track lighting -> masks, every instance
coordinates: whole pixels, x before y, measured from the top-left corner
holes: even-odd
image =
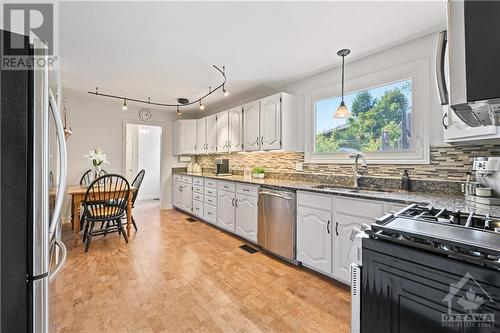
[[[178,99],[177,104],[173,104],[156,102],[152,102],[150,96],[145,100],[141,99],[124,97],[124,96],[115,95],[102,93],[99,92],[97,86],[94,91],[90,91],[87,93],[94,95],[123,100],[122,110],[127,110],[127,100],[135,103],[139,103],[164,107],[176,107],[178,116],[182,114],[180,110],[180,106],[185,107],[193,105],[196,103],[199,103],[200,110],[204,110],[205,106],[203,105],[202,100],[212,94],[217,90],[222,89],[224,97],[229,95],[225,88],[226,79],[227,80],[225,72],[225,66],[222,66],[222,69],[214,65],[212,66],[221,74],[223,78],[223,82],[213,89],[209,86],[208,92],[202,96],[196,99],[189,100],[185,98]]]

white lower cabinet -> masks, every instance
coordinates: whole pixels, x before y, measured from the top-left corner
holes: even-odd
[[[204,205],[202,201],[194,200],[193,201],[193,211],[192,209],[193,215],[194,215],[199,218],[203,218],[204,214],[203,215],[204,208],[203,210]]]
[[[205,203],[204,206],[204,220],[212,224],[216,225],[217,223],[217,210],[216,206]]]
[[[352,245],[351,234],[354,228],[361,229],[361,225],[374,223],[375,219],[384,215],[384,203],[376,201],[329,195],[317,194],[299,191],[297,197],[297,260],[302,262],[305,266],[328,275],[346,284],[350,284],[351,278],[350,269],[351,261],[349,256]]]
[[[181,209],[189,213],[192,213],[193,201],[193,192],[192,177],[188,176],[178,177],[178,175],[174,175],[173,189],[172,193],[173,201],[173,206],[177,208]]]
[[[185,211],[188,212],[192,212],[193,200],[192,184],[184,184],[182,187],[182,204],[181,208]]]
[[[330,275],[332,268],[332,246],[331,223],[331,211],[314,208],[299,206],[297,210],[297,260],[301,262],[305,266]]]
[[[234,204],[235,198],[235,194],[236,193],[222,190],[218,190],[218,197],[217,204],[218,210],[217,225],[222,228],[226,230],[230,231],[234,233],[235,231],[235,208]]]
[[[258,202],[258,197],[254,196],[240,194],[236,194],[235,205],[235,233],[241,237],[247,239],[256,243],[257,241],[258,208],[257,204]]]
[[[182,197],[181,186],[182,186],[180,182],[174,182],[173,185],[173,206],[178,208],[182,208]]]

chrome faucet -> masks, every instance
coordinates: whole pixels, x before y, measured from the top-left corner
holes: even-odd
[[[360,188],[359,187],[359,180],[363,177],[359,172],[359,165],[358,167],[359,157],[363,158],[362,159],[362,166],[366,168],[367,167],[366,158],[364,154],[360,152],[357,152],[350,156],[354,157],[354,168],[353,183],[353,187],[356,189]]]

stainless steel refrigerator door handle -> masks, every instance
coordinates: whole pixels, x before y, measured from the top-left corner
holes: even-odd
[[[264,195],[269,195],[274,196],[288,200],[293,200],[293,197],[289,197],[274,193],[272,192],[262,191],[258,193]]]
[[[59,247],[60,251],[60,255],[58,264],[57,265],[53,271],[49,274],[49,283],[51,283],[59,273],[61,269],[64,265],[66,261],[67,255],[67,250],[64,243],[60,239],[56,237],[55,242],[54,244]]]
[[[447,39],[447,31],[446,30],[439,32],[438,44],[436,58],[436,76],[438,91],[440,99],[441,105],[445,105],[449,104],[448,97],[448,93],[446,85],[445,76],[445,59]]]
[[[66,144],[61,116],[57,104],[53,95],[52,91],[49,91],[49,102],[52,108],[49,108],[52,112],[55,122],[57,134],[59,150],[60,161],[59,184],[58,182],[57,196],[55,200],[54,208],[52,218],[50,222],[49,237],[49,242],[53,239],[56,231],[58,218],[60,218],[61,210],[65,194],[67,173],[67,157]]]

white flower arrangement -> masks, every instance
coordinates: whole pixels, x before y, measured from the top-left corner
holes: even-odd
[[[103,151],[101,148],[95,148],[94,150],[90,150],[88,154],[84,155],[95,167],[99,166],[103,164],[110,164],[110,163],[107,158],[107,156]]]

